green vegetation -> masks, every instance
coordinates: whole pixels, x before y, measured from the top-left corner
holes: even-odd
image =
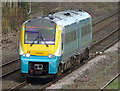
[[[28,4],[29,3],[14,3],[16,2],[12,3],[7,3],[9,2],[5,3],[1,3],[3,4],[2,11],[2,28],[3,32],[2,30],[3,33],[7,33],[7,32],[15,30],[18,31],[20,27],[24,20],[26,20],[28,16],[27,16],[26,12],[28,11],[28,6],[27,8]]]
[[[106,15],[108,15],[108,14],[113,12],[117,10],[118,6],[118,4],[116,3],[102,3],[96,2],[92,3],[86,2],[87,3],[83,2],[84,3],[80,2],[81,3],[75,2],[60,2],[62,3],[58,2],[30,2],[32,3],[28,2],[3,2],[2,5],[2,27],[3,25],[2,29],[3,27],[2,31],[6,33],[10,31],[16,30],[18,31],[22,23],[26,20],[30,18],[36,17],[38,16],[47,15],[47,14],[52,12],[56,12],[67,9],[81,9],[85,11],[86,11],[91,14],[94,19],[95,20]]]
[[[118,89],[118,86],[120,86],[120,81],[119,83],[120,77],[119,75],[119,77],[115,79],[112,83],[107,86],[106,89]]]

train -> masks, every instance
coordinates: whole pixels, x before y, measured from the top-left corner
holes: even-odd
[[[89,58],[89,51],[92,41],[92,19],[91,15],[87,12],[82,10],[77,10],[69,9],[71,10],[67,10],[56,12],[50,13],[47,15],[32,18],[27,20],[22,24],[20,32],[20,43],[19,47],[20,67],[20,71],[21,75],[28,77],[35,78],[40,78],[58,76],[64,72],[66,70],[72,68],[77,65],[81,63],[83,63],[84,60]]]

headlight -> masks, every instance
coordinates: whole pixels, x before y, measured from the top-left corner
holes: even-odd
[[[48,57],[51,58],[55,57],[55,55],[49,54]]]
[[[27,55],[23,53],[22,55],[25,56]]]
[[[27,52],[26,57],[30,57],[30,54],[28,53]]]
[[[23,56],[30,57],[30,54],[28,53],[24,54],[23,55]]]

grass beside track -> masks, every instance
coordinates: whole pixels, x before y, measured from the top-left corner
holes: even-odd
[[[107,89],[118,89],[118,86],[120,86],[120,76],[118,77],[111,83],[105,88]]]

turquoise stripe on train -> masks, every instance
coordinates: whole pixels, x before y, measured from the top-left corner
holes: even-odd
[[[21,67],[20,65],[21,69],[21,73],[28,73],[28,63],[31,62],[48,62],[49,64],[49,72],[47,73],[52,74],[56,74],[57,73],[57,69],[60,62],[60,58],[62,57],[58,56],[57,56],[53,58],[49,58],[46,56],[33,56],[27,57],[20,55],[20,58],[21,62],[20,63]]]

